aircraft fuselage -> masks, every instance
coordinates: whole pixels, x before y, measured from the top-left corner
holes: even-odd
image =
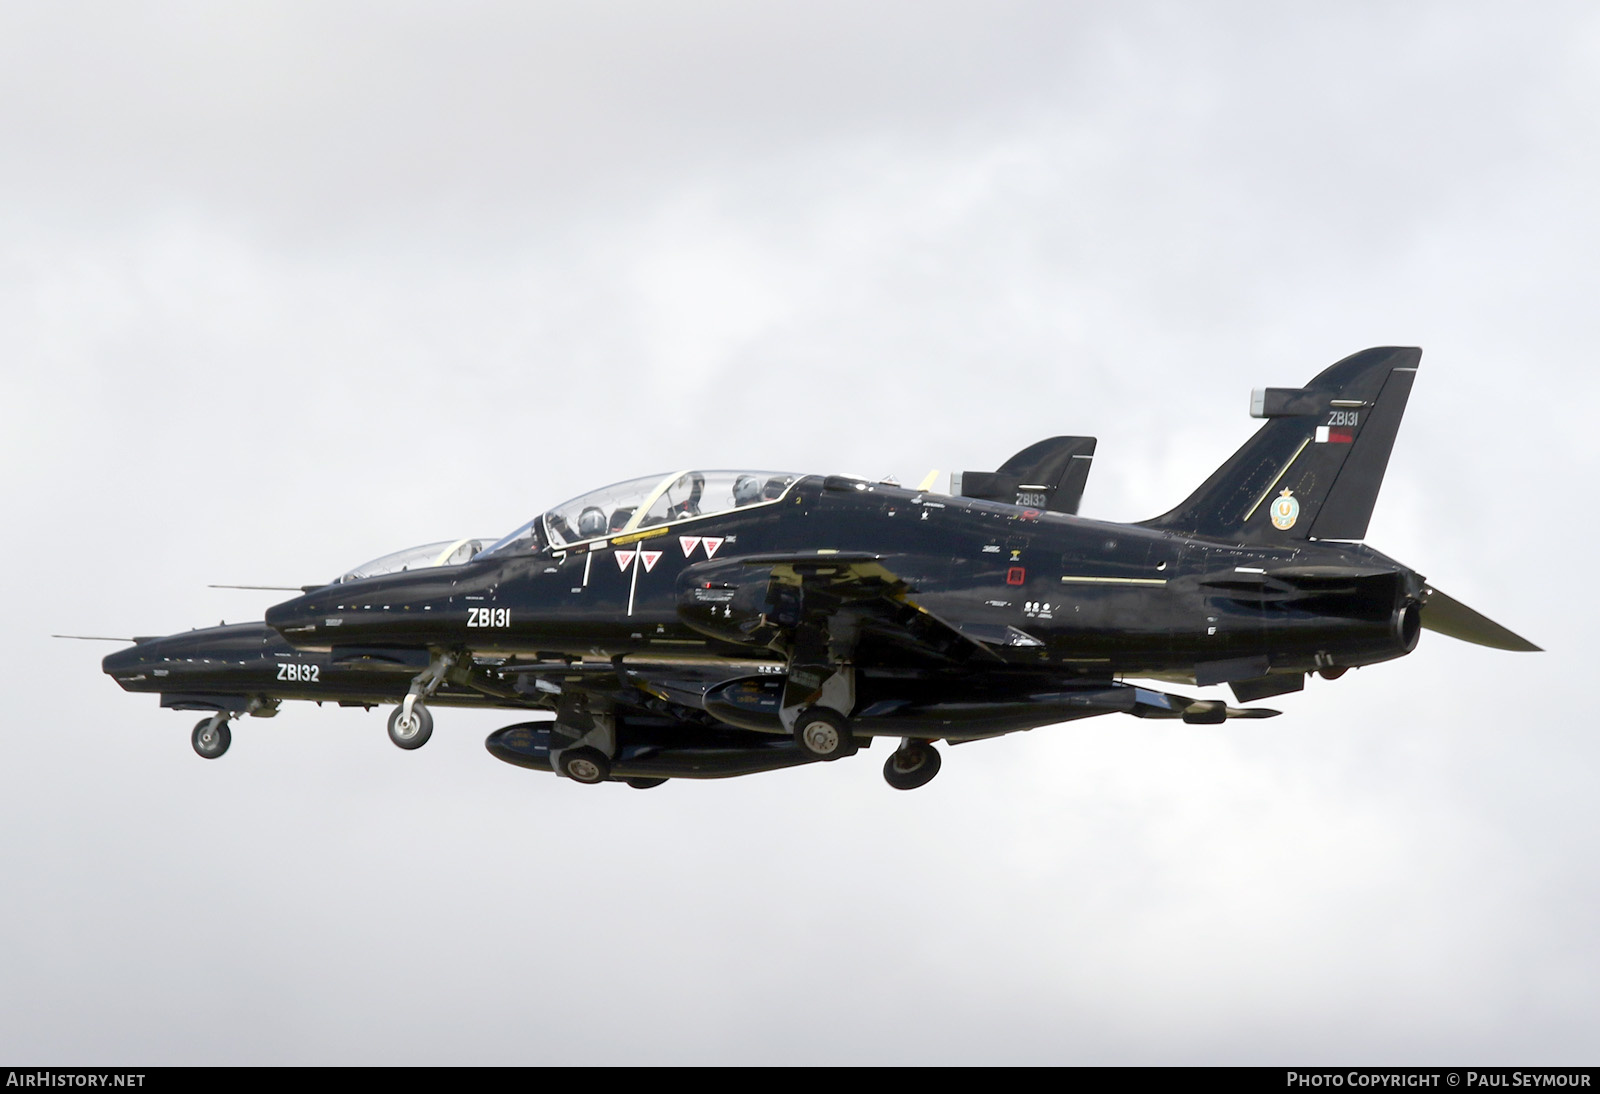
[[[903,585],[904,598],[939,620],[952,620],[990,652],[986,665],[1088,677],[1159,676],[1207,680],[1205,666],[1259,660],[1262,669],[1309,671],[1373,663],[1404,655],[1417,641],[1413,602],[1422,587],[1421,577],[1364,545],[1343,543],[1239,544],[858,480],[812,476],[795,481],[779,499],[747,509],[688,519],[553,550],[484,557],[457,567],[373,578],[320,589],[270,609],[266,621],[298,648],[335,651],[366,647],[465,648],[480,656],[600,658],[646,654],[712,659],[751,655],[762,617],[776,610],[769,593],[774,555],[825,566],[831,557],[876,556]],[[1272,576],[1287,569],[1297,575],[1291,584]],[[1319,583],[1316,567],[1339,568]]]

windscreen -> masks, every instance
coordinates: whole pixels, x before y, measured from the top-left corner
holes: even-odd
[[[486,540],[482,538],[468,538],[451,541],[442,541],[405,549],[372,560],[348,571],[336,579],[335,583],[343,583],[380,575],[430,567],[457,565],[466,562],[481,550]]]
[[[562,549],[576,543],[593,541],[643,528],[693,519],[778,500],[800,476],[785,472],[738,470],[692,470],[628,480],[576,497],[535,518],[486,549],[482,554]]]

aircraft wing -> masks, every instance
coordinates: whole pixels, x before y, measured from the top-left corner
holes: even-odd
[[[1013,626],[948,622],[916,601],[913,582],[896,569],[904,561],[870,553],[756,555],[692,568],[680,615],[699,630],[692,605],[696,592],[731,584],[740,607],[756,609],[758,623],[741,640],[781,646],[822,642],[840,658],[871,660],[875,663],[948,664],[979,658],[990,661],[1005,660],[997,650],[1008,647],[1037,647],[1043,643]],[[729,638],[726,626],[711,632]]]
[[[686,571],[679,614],[696,628],[725,639],[765,645],[789,654],[794,679],[806,673],[821,684],[808,689],[820,695],[828,685],[827,665],[847,664],[920,669],[1006,660],[1003,650],[1042,646],[1040,640],[1017,628],[999,624],[976,624],[945,620],[916,601],[914,583],[901,570],[916,567],[916,559],[841,552],[832,554],[759,555],[702,564]],[[1218,723],[1231,718],[1266,718],[1280,712],[1264,708],[1235,708],[1221,701],[1198,699],[1120,682],[1093,688],[1079,688],[1068,698],[1042,697],[1039,705],[1052,707],[1039,724],[1118,711],[1145,718],[1170,718],[1192,723]],[[1034,712],[1018,709],[1019,719],[1029,721]]]
[[[646,655],[628,655],[601,662],[573,662],[555,661],[511,662],[494,667],[493,674],[509,685],[515,693],[526,698],[543,697],[556,707],[568,692],[607,696],[625,705],[638,706],[682,719],[701,709],[706,692],[731,680],[782,671],[773,661],[678,661]]]

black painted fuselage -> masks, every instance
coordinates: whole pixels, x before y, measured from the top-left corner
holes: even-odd
[[[1408,608],[1422,589],[1421,577],[1367,547],[1344,543],[1240,544],[848,479],[807,477],[771,503],[556,550],[490,556],[461,566],[331,586],[269,609],[266,621],[299,648],[331,650],[366,647],[466,648],[481,656],[602,658],[660,654],[709,659],[750,656],[762,644],[759,618],[782,612],[771,594],[774,556],[826,568],[832,558],[874,557],[901,584],[892,594],[976,641],[991,657],[950,656],[967,670],[1107,678],[1118,675],[1206,679],[1206,665],[1254,661],[1261,670],[1309,671],[1374,663],[1402,655],[1416,643],[1418,621]],[[892,639],[869,626],[863,640],[885,647],[872,664],[893,666]],[[929,664],[924,650],[907,651],[907,667]]]

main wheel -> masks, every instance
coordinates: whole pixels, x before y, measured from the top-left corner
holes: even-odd
[[[800,749],[812,758],[829,761],[855,754],[857,747],[846,718],[834,711],[820,707],[813,707],[802,712],[795,724],[793,736]]]
[[[596,784],[604,781],[609,777],[610,763],[607,757],[595,748],[581,747],[564,751],[561,755],[559,762],[561,773],[574,781],[586,784]]]
[[[231,733],[226,721],[214,724],[214,719],[206,718],[196,724],[191,737],[192,746],[197,754],[206,759],[216,759],[227,751],[231,743]]]
[[[402,749],[411,750],[419,748],[429,740],[433,727],[433,720],[427,708],[419,703],[414,705],[409,719],[404,718],[404,706],[397,706],[388,719],[388,734],[393,743]]]
[[[942,761],[939,751],[929,742],[917,741],[908,741],[890,755],[883,768],[884,778],[891,787],[901,790],[915,789],[927,784],[938,774]]]

